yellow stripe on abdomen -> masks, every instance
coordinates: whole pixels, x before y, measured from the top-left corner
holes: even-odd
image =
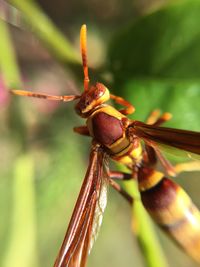
[[[191,205],[189,209],[185,210],[185,215],[182,219],[182,220],[177,221],[174,225],[162,226],[166,233],[168,233],[186,252],[188,254],[195,260],[200,263],[200,213],[196,206],[195,205],[191,203]]]
[[[197,261],[200,262],[200,212],[192,202],[188,195],[180,186],[164,176],[156,185],[149,188],[142,192],[141,193],[142,202],[147,210],[151,216],[159,226],[173,238],[182,248],[187,253]]]

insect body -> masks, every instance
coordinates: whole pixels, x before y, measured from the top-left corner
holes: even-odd
[[[200,212],[192,202],[190,198],[184,190],[180,186],[164,176],[164,174],[149,168],[141,168],[139,172],[139,183],[141,194],[141,198],[144,205],[147,210],[151,216],[165,232],[169,234],[174,240],[180,246],[194,259],[199,263],[200,261]]]
[[[75,132],[84,135],[91,136],[93,140],[88,169],[79,194],[64,240],[54,265],[54,267],[84,267],[86,264],[87,256],[97,235],[102,219],[102,215],[106,205],[106,188],[109,183],[123,195],[128,201],[132,202],[131,197],[114,183],[110,178],[123,179],[138,179],[139,188],[141,192],[142,202],[154,220],[190,255],[196,260],[200,262],[200,213],[183,189],[172,181],[165,177],[163,173],[156,171],[155,166],[159,158],[165,170],[170,175],[175,175],[176,171],[199,169],[199,167],[194,164],[179,165],[179,169],[174,167],[165,159],[160,150],[160,144],[162,144],[184,150],[187,154],[192,155],[193,153],[200,154],[200,133],[189,131],[160,127],[162,123],[170,119],[170,113],[165,113],[160,116],[158,111],[154,111],[148,119],[146,124],[141,122],[128,119],[127,115],[134,112],[134,108],[131,104],[120,97],[110,94],[109,90],[101,83],[97,83],[93,86],[89,86],[89,82],[86,49],[86,27],[84,24],[81,29],[81,46],[84,76],[84,91],[81,95],[63,96],[54,96],[26,91],[12,90],[13,94],[35,97],[45,98],[51,100],[66,101],[78,100],[74,110],[82,117],[86,119],[86,125],[74,128]],[[130,171],[130,173],[110,172],[108,166],[108,158],[124,164]],[[126,107],[119,111],[106,103],[110,99]]]

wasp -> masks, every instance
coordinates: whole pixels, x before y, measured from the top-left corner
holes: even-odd
[[[98,234],[107,200],[107,186],[110,184],[132,204],[132,199],[113,179],[123,180],[128,179],[137,179],[143,205],[157,224],[166,232],[196,261],[200,262],[200,212],[185,191],[163,173],[155,169],[158,159],[169,176],[173,176],[182,171],[199,169],[199,161],[173,166],[164,156],[161,151],[161,146],[172,147],[184,151],[190,158],[194,155],[200,155],[200,133],[191,131],[160,127],[172,117],[169,113],[160,114],[158,110],[152,112],[145,123],[136,120],[132,120],[126,117],[136,111],[133,105],[121,97],[111,94],[108,88],[103,83],[90,84],[88,70],[86,40],[87,34],[86,25],[82,25],[80,35],[81,50],[84,78],[84,91],[79,95],[58,96],[19,90],[11,90],[12,94],[24,96],[42,98],[50,100],[67,102],[76,100],[75,110],[78,115],[86,120],[86,125],[73,128],[75,132],[93,138],[88,167],[67,231],[53,267],[82,267],[86,265],[87,257]],[[129,169],[130,173],[109,171],[109,158],[124,165]],[[120,110],[106,103],[111,99],[125,108]]]

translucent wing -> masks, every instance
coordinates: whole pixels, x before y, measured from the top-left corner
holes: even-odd
[[[149,145],[155,146],[155,144],[160,148],[164,149],[167,153],[174,153],[174,150],[171,150],[171,148],[176,148],[180,151],[181,150],[185,152],[179,153],[190,158],[199,159],[200,157],[200,133],[191,131],[176,129],[164,127],[160,127],[143,123],[138,121],[134,121],[129,127],[129,133],[137,136],[145,141]]]
[[[107,168],[107,158],[105,153],[100,147],[96,146],[92,150],[90,156],[90,160],[86,175],[83,182],[71,219],[62,245],[55,263],[53,267],[83,267],[85,266],[88,254],[95,240],[101,224],[102,220],[103,213],[106,206],[107,196],[108,173]]]

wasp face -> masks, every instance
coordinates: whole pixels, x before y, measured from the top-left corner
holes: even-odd
[[[97,83],[93,86],[91,86],[89,90],[85,91],[84,92],[80,98],[79,102],[76,104],[75,109],[78,114],[82,117],[87,118],[94,108],[95,108],[100,105],[109,100],[110,96],[109,90],[102,84],[101,83]]]

